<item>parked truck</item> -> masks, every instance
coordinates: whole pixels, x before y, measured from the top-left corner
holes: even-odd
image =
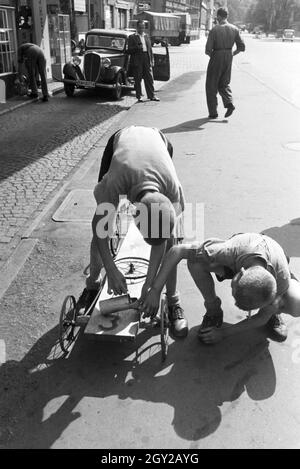
[[[173,14],[156,12],[147,11],[143,11],[135,15],[135,19],[130,21],[129,28],[136,28],[137,21],[141,20],[145,21],[145,31],[149,36],[151,40],[152,45],[162,43],[168,43],[172,45],[180,45],[183,41],[182,42],[181,25],[181,18],[178,16]]]
[[[190,44],[191,34],[191,17],[189,13],[175,13],[177,14],[175,15],[180,17],[180,31],[179,35],[180,43]]]

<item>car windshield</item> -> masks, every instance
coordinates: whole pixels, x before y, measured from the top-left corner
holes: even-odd
[[[116,50],[120,50],[118,51],[124,50],[125,42],[125,38],[121,37],[108,36],[104,35],[102,36],[94,34],[91,34],[87,36],[86,43],[86,47],[100,48],[105,49]]]

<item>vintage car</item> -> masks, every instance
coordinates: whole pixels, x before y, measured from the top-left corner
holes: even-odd
[[[119,100],[124,89],[134,89],[134,81],[130,67],[130,56],[126,53],[128,38],[132,31],[121,30],[113,29],[109,30],[103,29],[92,29],[86,33],[83,56],[75,55],[72,60],[64,65],[63,72],[63,76],[64,89],[67,96],[72,97],[76,89],[94,89],[101,88],[110,90],[114,99]],[[166,81],[170,79],[170,67],[168,46],[166,46],[160,49],[160,53],[154,53],[154,64],[153,71],[154,79],[160,81]]]
[[[282,35],[282,42],[289,41],[293,42],[294,38],[294,33],[296,32],[292,29],[284,29]]]

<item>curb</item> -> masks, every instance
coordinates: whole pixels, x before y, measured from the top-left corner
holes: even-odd
[[[99,158],[97,148],[101,147],[104,148],[105,146],[107,132],[98,140],[96,147],[93,147],[89,150],[85,159],[76,169],[72,176],[67,179],[57,193],[51,197],[51,198],[42,210],[25,230],[18,244],[10,256],[5,262],[0,271],[0,301],[1,301],[6,292],[26,262],[38,241],[38,239],[31,236],[34,231],[45,218],[50,211],[60,198],[66,197],[65,193],[72,181],[76,182],[80,181],[95,163],[95,161]],[[120,122],[123,118],[123,113],[120,113]],[[22,103],[22,105],[27,104],[27,103]],[[28,102],[31,103],[32,99]]]
[[[33,99],[22,102],[11,106],[11,107],[4,110],[0,111],[0,116],[13,111],[19,108],[37,101],[40,99],[38,98],[34,99]],[[51,92],[52,96],[55,96],[57,94],[61,93],[64,89],[63,87],[55,89]]]
[[[0,274],[1,285],[0,290],[0,300],[16,277],[28,258],[32,251],[38,240],[33,238],[30,239],[22,239],[18,245],[13,253],[7,261],[2,270]]]

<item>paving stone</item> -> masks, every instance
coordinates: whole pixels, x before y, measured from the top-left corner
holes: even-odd
[[[78,92],[76,99],[71,100],[60,94],[50,100],[46,107],[33,103],[20,107],[14,111],[0,116],[0,125],[1,129],[0,142],[1,155],[0,164],[0,212],[2,217],[0,243],[13,245],[24,225],[32,221],[37,209],[41,210],[55,190],[60,188],[62,184],[78,164],[103,135],[118,122],[121,114],[131,107],[137,101],[133,94],[126,95],[119,103],[95,95],[94,100],[87,91]],[[172,78],[186,72],[203,69],[203,58],[192,46],[184,49],[184,54],[177,48],[170,48]],[[9,254],[9,249],[4,249],[0,248],[1,259]]]

